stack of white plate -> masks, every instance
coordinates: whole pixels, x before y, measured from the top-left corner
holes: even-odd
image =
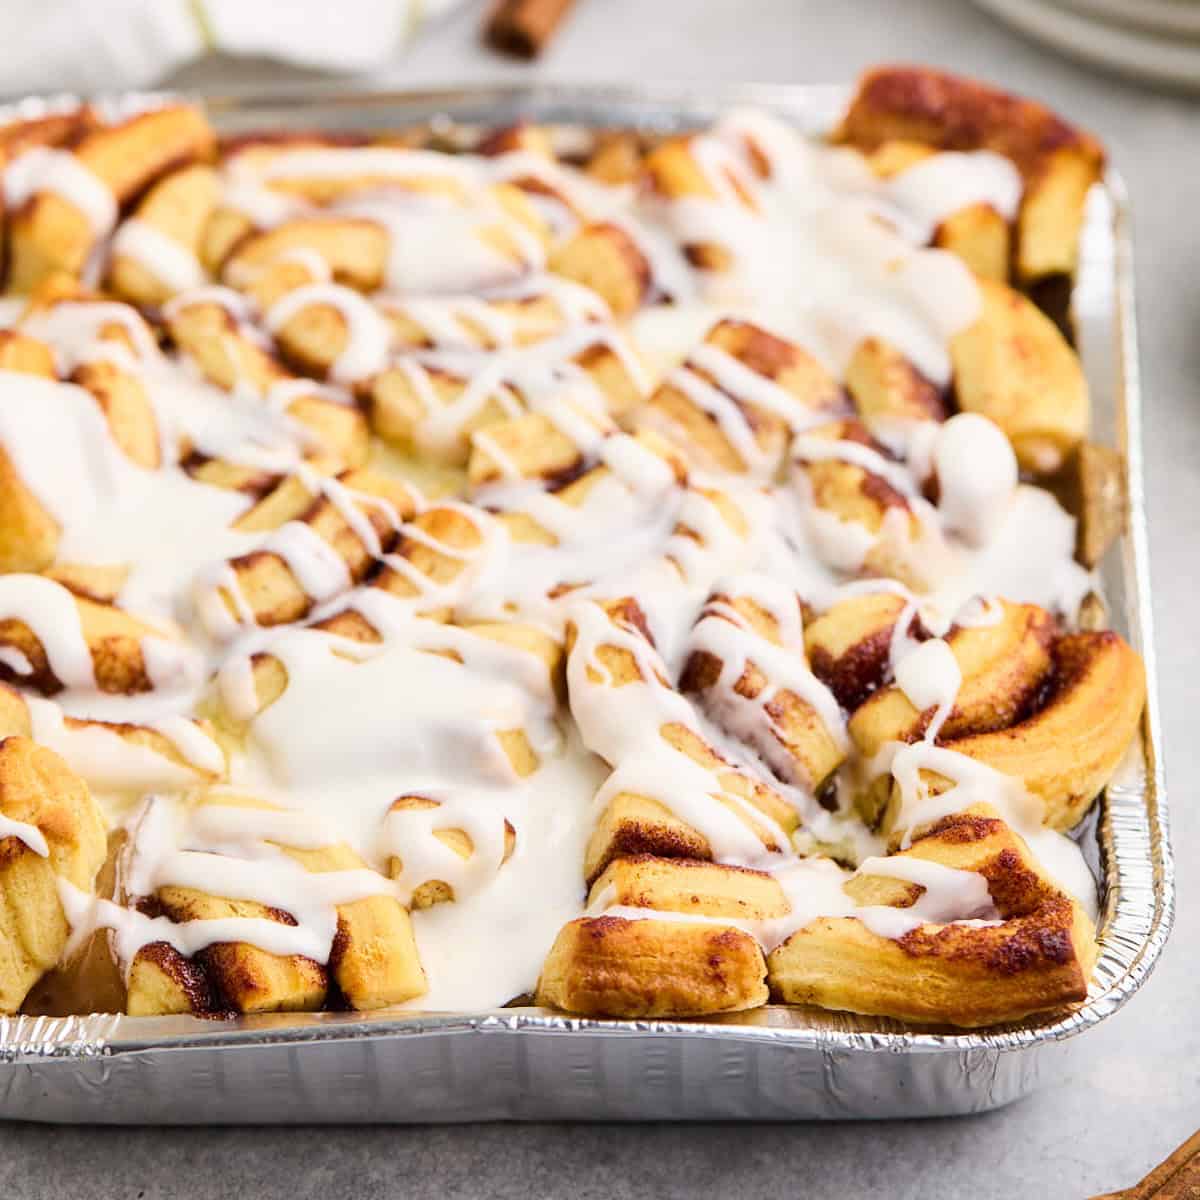
[[[1149,81],[1200,91],[1200,0],[975,0],[978,5],[1033,38],[1080,59]]]

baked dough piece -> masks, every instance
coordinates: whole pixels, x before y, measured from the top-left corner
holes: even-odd
[[[36,738],[59,755],[93,790],[121,789],[121,770],[136,767],[134,788],[168,790],[181,787],[209,785],[224,777],[226,764],[210,722],[183,718],[158,724],[107,721],[64,715],[55,703],[26,696],[10,684],[0,683],[0,737],[19,735]],[[105,748],[96,753],[97,744]]]
[[[19,684],[51,697],[67,687],[85,686],[103,693],[125,695],[148,692],[186,678],[195,667],[195,653],[181,638],[179,632],[147,621],[113,604],[97,602],[43,576],[0,576],[0,645],[9,652],[0,664],[0,680]],[[35,617],[31,605],[40,607]]]
[[[83,782],[53,753],[16,734],[0,740],[0,815],[4,818],[0,848],[0,1013],[14,1013],[39,977],[56,964],[66,944],[69,928],[58,891],[59,880],[89,894],[106,853],[105,821]]]
[[[957,401],[963,411],[980,413],[995,422],[1010,439],[1022,468],[1043,475],[1057,471],[1081,442],[1087,430],[1090,410],[1086,384],[1079,361],[1051,320],[1022,295],[1004,285],[980,279],[978,283],[983,307],[978,320],[951,341]]]
[[[197,164],[173,172],[155,184],[138,204],[130,221],[125,222],[113,248],[108,273],[108,286],[121,297],[141,306],[162,305],[178,292],[201,285],[206,278],[198,256],[204,230],[217,203],[220,191],[218,175],[208,164]]]
[[[244,320],[230,306],[214,301],[201,292],[194,299],[184,295],[166,310],[166,326],[176,346],[214,385],[228,391],[251,389],[269,403],[273,397],[282,397],[286,414],[301,424],[311,436],[310,459],[317,468],[329,472],[364,466],[368,453],[369,433],[364,415],[352,404],[349,397],[334,396],[317,385],[294,376],[252,336]],[[244,465],[208,459],[188,463],[193,476],[220,487],[243,488],[255,483],[258,473]]]
[[[699,348],[653,392],[642,414],[642,422],[671,436],[700,467],[771,477],[780,467],[790,435],[822,412],[832,413],[843,406],[843,395],[837,383],[815,359],[798,346],[749,322],[725,319],[710,328]]]
[[[627,598],[604,605],[606,629],[601,626],[582,639],[576,626],[568,626],[569,667],[573,701],[578,718],[583,701],[577,690],[595,687],[601,708],[619,709],[627,703],[620,693],[625,687],[661,694],[663,716],[658,726],[645,731],[651,743],[646,752],[679,763],[678,769],[686,772],[691,764],[707,775],[708,802],[732,816],[767,853],[785,851],[787,837],[799,827],[799,813],[769,785],[723,757],[689,721],[690,705],[668,684],[666,671],[649,638],[645,617],[635,600]],[[584,868],[585,879],[593,882],[615,858],[640,853],[705,860],[715,857],[711,841],[705,834],[672,811],[668,797],[647,793],[638,787],[640,754],[634,745],[627,761],[609,761],[618,771],[606,785],[610,795],[587,846]],[[589,737],[589,721],[583,717],[584,741]],[[660,770],[648,774],[661,782]]]
[[[846,419],[811,428],[793,441],[794,483],[812,500],[812,520],[826,522],[813,526],[821,551],[833,557],[833,566],[891,577],[921,592],[932,585],[930,554],[919,553],[918,547],[928,536],[928,523],[923,518],[922,500],[904,471],[899,470],[889,451],[857,419]],[[826,536],[827,522],[832,522],[833,536]]]
[[[548,263],[551,270],[590,289],[602,297],[615,317],[625,317],[636,311],[651,293],[653,278],[650,262],[630,234],[615,223],[601,222],[585,225],[551,252]]]
[[[172,105],[140,112],[119,125],[103,127],[84,134],[70,152],[78,167],[94,178],[94,188],[108,191],[115,213],[163,173],[184,163],[207,159],[214,151],[214,135],[204,115],[193,106]],[[60,271],[79,277],[96,242],[107,230],[97,230],[77,204],[60,192],[34,189],[29,200],[11,217],[10,230],[9,289],[28,292],[49,276]]]
[[[619,917],[580,918],[563,927],[543,967],[537,991],[538,1003],[587,1016],[619,1016],[632,1019],[672,1016],[696,1016],[759,1007],[767,998],[762,951],[755,939],[737,928],[663,920],[631,920]]]
[[[602,433],[611,428],[611,419],[623,419],[643,399],[635,355],[622,334],[608,326],[589,324],[566,331],[558,340],[537,342],[524,351],[500,351],[496,358],[463,352],[428,361],[407,357],[381,371],[369,385],[371,424],[380,437],[428,459],[461,466],[480,447],[473,435],[536,411],[542,416],[542,430],[569,441],[578,420]],[[508,466],[492,454],[491,472]]]
[[[1000,920],[980,925],[921,921],[899,937],[883,936],[857,916],[820,917],[791,935],[768,959],[772,994],[782,1000],[916,1021],[971,1027],[1012,1020],[1084,999],[1096,953],[1093,926],[1081,907],[1050,880],[1022,840],[987,808],[968,810],[945,819],[897,858],[981,875]],[[843,889],[859,905],[905,908],[917,902],[925,888],[902,877],[871,875],[869,862]]]
[[[1104,165],[1104,151],[1091,135],[1071,126],[1042,105],[971,80],[925,67],[883,66],[866,72],[835,137],[870,152],[895,141],[916,142],[942,149],[966,150],[989,149],[1009,157],[1023,174],[1024,190],[1016,231],[1016,265],[1019,281],[1029,284],[1056,274],[1073,274],[1078,260],[1078,242],[1087,190],[1099,177]]]
[[[781,777],[819,794],[846,757],[846,740],[836,699],[808,669],[800,627],[800,599],[783,588],[765,587],[759,580],[742,589],[736,582],[711,594],[694,627],[680,683],[682,690],[698,694],[712,716],[729,732],[752,744]]]
[[[289,477],[237,521],[235,529],[268,534],[258,547],[227,562],[199,588],[200,617],[212,634],[228,638],[248,625],[267,627],[302,620],[315,606],[361,581],[378,558],[396,546],[402,523],[416,512],[417,496],[406,484],[360,469],[322,480]],[[319,584],[319,594],[309,594]]]
[[[421,994],[426,986],[407,912],[393,896],[383,894],[382,885],[379,893],[337,905],[337,931],[326,967],[302,955],[276,955],[247,942],[215,942],[195,955],[212,986],[217,1005],[241,1012],[309,1010],[321,1006],[332,982],[352,1008],[369,1009],[399,1003]],[[153,901],[174,922],[237,918],[295,924],[290,914],[257,902],[171,885],[158,887]],[[313,874],[364,870],[365,863],[343,843],[317,848],[284,846],[279,847],[285,856]],[[262,811],[273,807],[250,798],[223,796],[208,800],[209,804]]]
[[[941,221],[934,232],[933,245],[957,254],[978,277],[1002,282],[1008,279],[1012,248],[1012,233],[1005,215],[988,203],[979,202],[964,206]],[[937,152],[934,147],[918,141],[896,140],[883,142],[868,158],[871,169],[881,178],[890,179],[913,167],[934,157]]]

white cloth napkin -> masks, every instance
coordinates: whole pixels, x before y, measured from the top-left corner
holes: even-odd
[[[267,56],[304,66],[342,72],[366,71],[384,64],[423,22],[448,10],[460,0],[1,0],[0,5],[0,94],[55,91],[91,93],[150,86],[182,65],[209,52]]]

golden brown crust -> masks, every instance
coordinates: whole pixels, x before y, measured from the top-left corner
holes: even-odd
[[[56,964],[66,944],[69,929],[57,890],[59,878],[86,893],[92,891],[97,873],[106,857],[106,836],[103,817],[84,784],[57,755],[22,736],[9,736],[0,742],[0,816],[34,827],[44,839],[49,853],[45,856],[13,834],[0,839],[0,1013],[15,1013],[38,978]]]
[[[1114,631],[1064,635],[1055,645],[1053,686],[1036,713],[1008,728],[961,737],[950,743],[953,749],[1023,781],[1028,789],[1044,803],[1046,825],[1066,831],[1077,823],[1116,768],[1136,735],[1145,701],[1145,672],[1138,654]]]
[[[1090,408],[1086,381],[1079,360],[1053,322],[1023,295],[1004,285],[980,279],[981,313],[972,325],[952,338],[950,348],[955,380],[955,395],[961,410],[987,416],[1009,437],[1022,469],[1047,476],[1060,469],[1084,438],[1089,424]]]
[[[917,1021],[969,1027],[1019,1019],[1029,1014],[1084,999],[1095,956],[1094,929],[1080,905],[1061,892],[1032,857],[1023,841],[987,808],[977,808],[945,819],[898,857],[918,858],[983,875],[1001,922],[979,925],[922,923],[894,938],[875,933],[860,917],[820,917],[791,935],[768,959],[772,994],[783,1000]],[[845,888],[859,904],[904,908],[913,904],[913,886],[888,876],[856,875]]]
[[[735,928],[658,920],[629,920],[613,917],[584,918],[564,925],[544,964],[537,992],[537,1002],[582,1015],[639,1018],[704,1015],[756,1007],[767,999],[762,952],[754,938]]]
[[[1091,135],[1072,126],[1040,103],[1010,94],[981,82],[925,66],[883,65],[868,70],[860,79],[854,96],[835,137],[870,151],[892,139],[905,139],[954,150],[991,149],[1012,159],[1027,174],[1035,173],[1052,153],[1071,147],[1100,164],[1104,151]]]

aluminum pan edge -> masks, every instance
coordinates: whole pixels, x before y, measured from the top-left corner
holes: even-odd
[[[70,1063],[127,1057],[147,1065],[184,1053],[230,1048],[292,1048],[340,1043],[412,1045],[479,1034],[522,1042],[534,1034],[538,1041],[622,1043],[693,1046],[714,1041],[752,1056],[758,1047],[814,1052],[828,1067],[843,1056],[870,1053],[943,1059],[945,1083],[956,1073],[976,1074],[973,1096],[948,1097],[922,1111],[973,1111],[1007,1102],[1030,1088],[1036,1072],[1031,1053],[1084,1031],[1120,1008],[1148,977],[1171,929],[1174,893],[1151,622],[1130,221],[1124,185],[1111,169],[1105,181],[1106,225],[1091,232],[1100,250],[1101,287],[1096,298],[1076,296],[1077,308],[1087,303],[1109,361],[1084,359],[1106,428],[1097,431],[1124,451],[1128,467],[1129,532],[1104,566],[1104,586],[1114,603],[1116,621],[1146,660],[1148,699],[1141,740],[1102,800],[1096,833],[1107,887],[1100,934],[1101,954],[1088,1000],[1070,1012],[978,1032],[914,1030],[898,1022],[777,1005],[707,1021],[619,1021],[578,1019],[531,1007],[472,1014],[275,1014],[216,1022],[187,1017],[0,1018],[0,1060],[34,1069],[47,1083]],[[753,103],[774,109],[812,132],[829,127],[848,95],[844,87],[752,86],[720,89],[585,87],[545,84],[352,94],[201,98],[222,130],[239,131],[277,122],[308,127],[333,122],[360,128],[416,122],[438,113],[497,122],[519,111],[539,119],[674,129],[705,120],[733,104]],[[0,1066],[0,1115],[26,1115],[12,1105],[15,1080]],[[56,103],[35,98],[19,102],[11,110],[28,116]],[[875,1114],[836,1104],[841,1113],[795,1112],[791,1115],[891,1115],[884,1104]],[[598,1104],[594,1112],[561,1111],[559,1115],[620,1116]],[[88,1119],[83,1116],[41,1111],[41,1119]],[[471,1119],[448,1112],[441,1119]]]

